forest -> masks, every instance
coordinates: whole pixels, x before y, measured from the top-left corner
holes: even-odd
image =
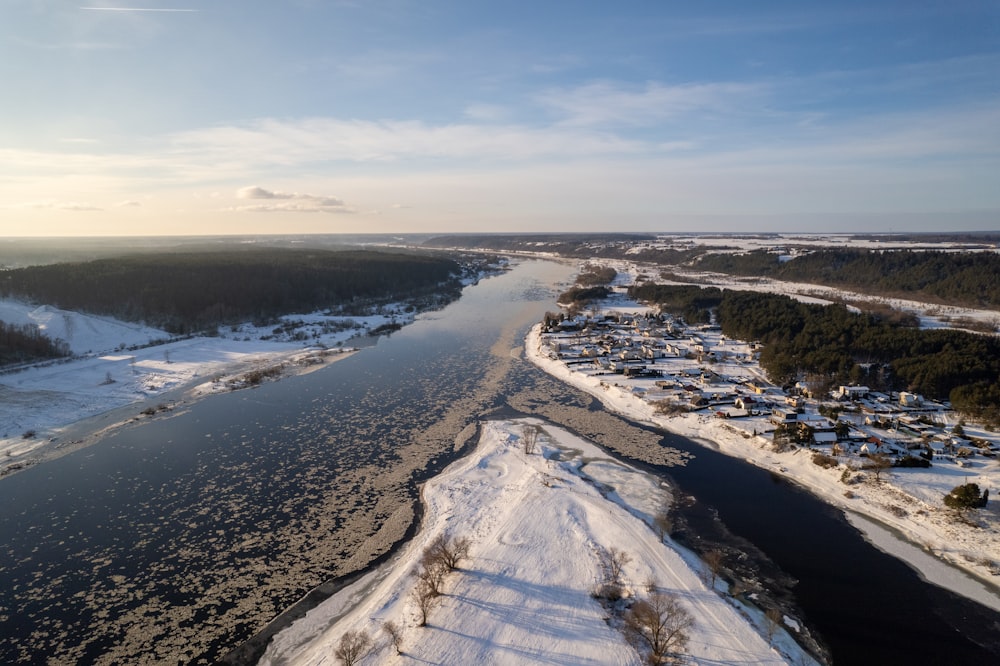
[[[693,262],[692,267],[699,270],[746,276],[762,276],[782,280],[814,283],[872,294],[913,299],[922,301],[978,308],[1000,308],[1000,256],[992,252],[948,252],[937,250],[914,251],[906,250],[878,251],[855,249],[822,249],[782,261],[777,253],[761,250],[738,254],[705,254]]]
[[[572,258],[623,259],[660,266],[818,284],[879,296],[905,298],[946,305],[1000,310],[1000,254],[981,250],[996,242],[996,234],[942,234],[879,236],[858,236],[869,241],[906,239],[923,243],[947,242],[978,247],[981,251],[967,250],[909,249],[871,250],[856,248],[832,248],[807,251],[790,259],[787,254],[765,249],[743,252],[736,237],[730,244],[707,247],[694,244],[664,245],[651,235],[618,233],[614,234],[588,234],[456,235],[431,238],[424,243],[431,247],[458,247],[543,253]]]
[[[786,384],[805,377],[820,378],[828,384],[859,383],[881,390],[907,390],[938,400],[951,400],[953,409],[993,424],[1000,423],[1000,341],[994,336],[945,329],[925,330],[900,326],[871,313],[855,313],[842,304],[823,305],[802,303],[785,295],[646,283],[629,289],[630,297],[658,305],[664,310],[686,317],[686,312],[695,312],[701,322],[713,311],[725,336],[764,343],[759,362],[773,382]]]
[[[0,367],[40,359],[55,358],[68,356],[70,352],[65,342],[53,340],[42,334],[38,327],[31,325],[16,325],[0,321]]]
[[[420,253],[356,250],[334,251],[310,249],[257,248],[241,250],[147,253],[87,261],[34,266],[0,272],[0,296],[144,323],[179,335],[205,331],[220,325],[245,321],[268,322],[281,315],[391,299],[405,299],[448,292],[454,297],[459,294],[462,268],[453,258]]]

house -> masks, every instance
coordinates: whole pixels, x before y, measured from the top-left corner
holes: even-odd
[[[868,386],[845,386],[841,385],[835,393],[835,397],[844,400],[857,400],[865,397],[871,392]]]
[[[832,431],[821,431],[817,430],[813,433],[815,444],[833,444],[837,442],[838,438],[836,433]]]
[[[923,397],[917,394],[906,392],[900,392],[899,397],[899,404],[904,407],[918,407],[923,405]]]
[[[798,420],[798,413],[793,410],[778,408],[773,409],[770,421],[778,425],[793,423]]]

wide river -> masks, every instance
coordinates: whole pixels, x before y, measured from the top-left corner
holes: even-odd
[[[471,443],[477,421],[493,413],[530,413],[563,425],[651,471],[669,476],[689,501],[684,512],[688,543],[716,542],[735,560],[747,555],[749,575],[787,603],[825,645],[836,664],[1000,663],[1000,615],[922,581],[911,569],[870,546],[836,511],[767,473],[678,437],[668,437],[603,411],[589,397],[547,376],[522,358],[523,334],[553,306],[560,285],[573,277],[572,265],[524,260],[507,273],[466,289],[462,298],[355,355],[316,372],[240,392],[208,397],[168,416],[116,431],[90,447],[0,479],[0,663],[214,663],[319,583],[368,567],[400,541],[413,523],[419,482],[433,475]]]

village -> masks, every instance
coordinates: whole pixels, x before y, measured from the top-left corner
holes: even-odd
[[[840,386],[818,395],[803,383],[783,388],[769,383],[757,363],[759,344],[729,339],[714,325],[686,326],[682,320],[633,304],[639,312],[626,312],[620,307],[548,321],[541,334],[550,357],[559,360],[576,373],[600,378],[600,383],[626,390],[654,406],[657,413],[667,416],[693,412],[727,420],[727,426],[750,438],[766,438],[777,451],[802,445],[864,468],[867,456],[900,467],[929,467],[933,464],[950,464],[974,474],[975,469],[995,459],[1000,449],[996,435],[982,430],[973,436],[945,403],[935,402],[909,392],[880,393],[863,386]]]

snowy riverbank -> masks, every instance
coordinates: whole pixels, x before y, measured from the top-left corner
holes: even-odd
[[[541,327],[536,325],[528,335],[526,345],[528,357],[545,371],[597,397],[608,408],[634,420],[650,424],[695,440],[795,481],[830,503],[847,511],[864,515],[876,522],[869,530],[870,521],[853,521],[877,546],[907,561],[931,581],[1000,611],[1000,591],[995,582],[1000,553],[1000,520],[995,503],[981,512],[978,524],[957,520],[952,512],[944,507],[940,500],[951,488],[963,482],[968,473],[957,466],[953,469],[936,463],[932,473],[918,469],[893,469],[878,483],[870,480],[848,486],[841,482],[842,469],[825,469],[814,464],[811,453],[805,448],[783,453],[775,452],[766,438],[741,430],[729,422],[699,411],[671,417],[657,414],[652,405],[627,387],[570,369],[565,363],[550,357],[542,342]],[[1000,486],[1000,467],[977,469],[985,487]],[[905,540],[904,544],[893,543],[901,538]]]
[[[279,325],[256,327],[248,324],[220,331],[219,336],[173,339],[162,330],[106,318],[8,300],[0,301],[0,320],[15,324],[34,324],[51,337],[65,340],[74,354],[72,358],[36,364],[0,375],[0,476],[86,445],[111,427],[163,414],[205,394],[239,388],[268,377],[312,371],[353,351],[349,341],[383,326],[409,323],[415,315],[392,310],[364,317],[293,315],[283,317]]]
[[[647,581],[655,581],[658,589],[676,595],[694,619],[687,651],[694,663],[778,664],[812,662],[785,632],[778,630],[769,646],[767,622],[759,612],[716,593],[704,581],[698,559],[660,540],[649,525],[656,510],[669,496],[656,478],[616,461],[589,442],[537,420],[484,422],[478,449],[426,484],[422,492],[426,510],[420,532],[393,561],[333,596],[274,638],[261,664],[328,664],[346,632],[359,632],[373,640],[364,663],[633,664],[642,663],[615,625],[614,614],[591,595],[602,579],[599,550],[619,547],[632,558],[623,567],[626,594],[647,595]],[[470,540],[469,557],[445,579],[444,592],[423,628],[413,592],[418,580],[413,573],[430,542],[442,535]],[[524,438],[527,430],[539,428],[537,452],[525,453]],[[402,654],[398,654],[384,629],[387,621],[398,627]],[[792,631],[796,623],[790,617],[784,623]]]

